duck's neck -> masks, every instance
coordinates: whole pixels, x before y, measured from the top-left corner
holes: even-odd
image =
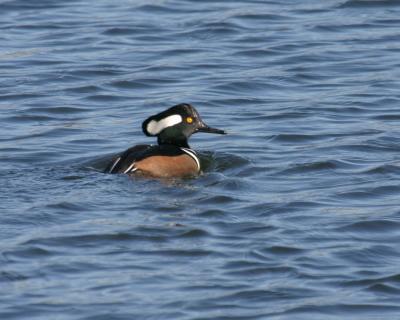
[[[162,138],[159,136],[157,141],[159,145],[173,145],[178,147],[189,148],[190,150],[190,147],[186,138],[176,139],[177,138],[172,139],[168,139]]]

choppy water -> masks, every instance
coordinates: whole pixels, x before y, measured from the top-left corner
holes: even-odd
[[[396,0],[262,1],[105,1],[1,0],[0,7],[0,319],[385,319],[400,319],[400,107],[400,2]],[[133,179],[123,175],[106,175],[99,171],[112,155],[136,143],[154,142],[141,133],[140,123],[150,115],[182,101],[194,104],[209,125],[228,130],[229,136],[195,135],[190,146],[202,152],[208,170],[198,179],[176,181]]]

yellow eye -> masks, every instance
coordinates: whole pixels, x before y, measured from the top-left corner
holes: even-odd
[[[187,123],[191,124],[193,122],[193,118],[191,117],[187,117],[186,120]]]

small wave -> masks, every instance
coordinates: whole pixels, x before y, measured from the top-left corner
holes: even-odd
[[[219,195],[211,196],[211,195],[206,198],[198,201],[200,202],[198,203],[210,203],[223,205],[224,204],[233,203],[237,201],[236,197],[231,196],[227,195]]]
[[[319,140],[324,137],[320,135],[295,134],[278,134],[269,138],[269,141],[280,142],[307,142],[312,141]]]
[[[374,284],[370,286],[367,287],[367,290],[379,295],[383,294],[390,295],[396,295],[396,296],[400,295],[400,289],[394,286],[391,286],[386,284],[382,284],[378,283],[379,284]]]
[[[252,13],[240,13],[233,16],[233,18],[241,20],[247,20],[250,22],[259,21],[264,23],[266,21],[281,21],[290,20],[291,18],[290,16],[268,13],[261,13],[256,12]]]
[[[369,174],[383,174],[400,173],[400,165],[392,164],[385,164],[376,166],[370,167],[369,166],[366,170],[362,171],[362,173]]]
[[[78,107],[74,106],[75,107],[69,106],[60,106],[58,107],[32,107],[26,110],[26,112],[38,114],[51,114],[55,115],[76,114],[81,113],[86,111],[88,110],[82,107]]]
[[[396,221],[390,220],[370,220],[364,221],[357,222],[341,227],[337,228],[337,231],[344,232],[357,232],[376,233],[397,232],[400,228],[400,223]]]
[[[338,258],[354,265],[374,266],[376,267],[383,266],[397,262],[397,257],[398,251],[391,246],[387,245],[370,245],[368,246],[351,249],[340,249],[335,252],[334,256]]]
[[[57,8],[61,8],[66,5],[65,4],[50,0],[45,0],[38,2],[26,2],[22,0],[12,0],[8,1],[2,1],[0,4],[0,10],[6,12],[12,10],[38,10],[40,9],[45,10]]]
[[[345,192],[341,192],[337,194],[337,198],[338,197],[345,199],[361,200],[362,199],[380,198],[385,197],[392,195],[398,194],[400,191],[400,186],[396,185],[386,185],[388,186],[383,186],[368,188],[360,189],[356,191]]]
[[[70,93],[82,94],[89,93],[97,93],[103,90],[98,86],[94,85],[82,85],[84,86],[79,86],[75,87],[65,88],[64,91]]]
[[[103,34],[106,35],[116,36],[121,35],[128,35],[135,34],[137,31],[137,29],[133,28],[125,28],[117,27],[113,27],[104,31]]]
[[[350,0],[346,1],[340,5],[339,4],[339,8],[359,8],[366,7],[364,8],[373,7],[381,7],[396,6],[400,5],[399,1],[397,0]]]
[[[375,284],[379,284],[388,283],[397,286],[400,284],[400,273],[396,273],[389,276],[385,276],[381,277],[377,276],[377,273],[373,272],[369,272],[371,273],[359,275],[363,278],[362,279],[343,281],[341,284],[345,286],[358,286],[356,287],[365,286],[370,286]]]
[[[28,280],[28,277],[22,274],[18,273],[14,271],[1,271],[0,274],[0,283],[3,282],[24,281],[23,280]]]
[[[340,161],[332,160],[327,160],[323,161],[320,161],[293,165],[289,168],[283,170],[279,172],[279,175],[284,174],[284,175],[291,174],[295,174],[297,173],[302,174],[312,172],[328,170],[334,170],[342,167],[343,165]]]
[[[173,7],[164,5],[152,4],[144,4],[146,5],[142,5],[135,7],[135,12],[136,10],[153,14],[169,14],[173,13],[174,14],[179,12],[184,13],[188,11],[189,10],[186,10],[184,6],[175,6]]]
[[[4,94],[0,95],[0,101],[9,101],[26,100],[30,100],[44,97],[44,95],[43,94],[27,93],[20,93],[18,94]]]
[[[9,262],[10,261],[21,261],[26,260],[30,261],[31,259],[48,257],[54,255],[55,253],[54,251],[46,249],[42,247],[36,246],[30,246],[26,247],[12,250],[4,251],[3,254]]]
[[[304,251],[303,249],[295,247],[289,246],[276,245],[274,246],[273,246],[262,249],[262,253],[264,254],[266,253],[274,255],[282,255],[286,256],[299,255],[303,253]]]
[[[156,86],[155,84],[152,84],[152,81],[140,80],[136,81],[132,80],[116,80],[118,81],[113,81],[110,85],[113,87],[120,89],[127,89],[131,90],[133,89],[142,90],[152,88]]]
[[[388,121],[399,121],[400,119],[400,114],[385,114],[383,115],[378,115],[370,117],[372,118],[372,119]]]
[[[84,98],[87,100],[88,100],[96,102],[110,102],[123,100],[126,98],[119,94],[112,95],[110,94],[98,94],[94,95],[91,95]]]
[[[96,78],[105,76],[107,77],[116,76],[120,75],[123,72],[117,68],[108,67],[104,67],[100,65],[98,66],[93,66],[93,68],[89,68],[75,69],[71,70],[68,74],[68,76],[70,76],[87,79],[88,78]]]
[[[19,123],[32,122],[46,122],[53,121],[57,120],[57,118],[44,115],[37,115],[23,114],[19,114],[21,115],[10,116],[12,117],[2,118],[5,120],[11,122]]]
[[[205,172],[215,171],[222,172],[229,170],[233,170],[239,168],[243,168],[251,162],[249,160],[240,156],[228,153],[214,152],[201,151],[199,154],[200,160]]]

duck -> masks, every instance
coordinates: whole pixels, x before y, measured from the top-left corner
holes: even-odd
[[[107,166],[104,171],[111,174],[125,174],[156,178],[186,178],[198,176],[202,171],[202,165],[197,152],[189,146],[188,140],[192,134],[200,132],[218,134],[223,135],[227,133],[224,130],[213,128],[205,124],[197,111],[191,104],[186,103],[182,103],[173,106],[161,112],[146,119],[142,124],[142,130],[145,135],[151,137],[157,137],[157,145],[152,145],[142,144],[131,147],[113,158]]]

